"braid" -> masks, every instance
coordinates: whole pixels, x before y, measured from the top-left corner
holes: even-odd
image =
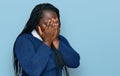
[[[62,66],[66,74],[66,76],[69,76],[69,74],[65,63],[63,59],[59,53],[58,50],[53,50],[55,56],[56,68],[56,76],[59,76],[59,70]],[[52,47],[55,49],[53,46]]]

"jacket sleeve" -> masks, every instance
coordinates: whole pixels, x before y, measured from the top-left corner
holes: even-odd
[[[46,47],[48,46],[42,43],[41,44],[39,47],[39,48],[36,53],[35,50],[31,41],[28,39],[24,37],[21,37],[16,40],[15,49],[15,53],[22,68],[29,76],[40,76],[43,71],[45,68],[48,62],[49,57],[51,53],[51,51],[49,47]]]
[[[66,65],[71,68],[75,68],[79,66],[80,64],[79,59],[80,61],[80,56],[79,55],[70,45],[66,39],[62,36],[60,36],[60,39],[59,46],[58,50],[62,57]]]

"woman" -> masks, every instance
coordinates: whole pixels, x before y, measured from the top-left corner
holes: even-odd
[[[60,19],[59,10],[54,6],[48,3],[44,3],[38,5],[34,8],[28,21],[22,32],[19,35],[16,40],[14,44],[13,53],[14,51],[14,64],[15,76],[62,76],[62,70],[64,69],[66,73],[67,76],[69,76],[66,66],[71,68],[75,68],[79,66],[79,62],[80,58],[79,54],[72,48],[66,39],[61,35],[59,35],[60,27]]]

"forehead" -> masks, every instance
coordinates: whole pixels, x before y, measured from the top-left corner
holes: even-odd
[[[57,16],[56,12],[55,12],[51,10],[44,10],[43,13],[43,18],[47,19],[56,18],[57,18]]]

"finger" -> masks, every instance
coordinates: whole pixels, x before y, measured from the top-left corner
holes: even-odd
[[[49,26],[46,26],[44,31],[48,30],[49,28]]]
[[[54,24],[56,21],[56,19],[54,17],[53,20]]]
[[[49,30],[53,30],[55,28],[53,26],[49,26]]]
[[[60,32],[60,28],[58,28],[57,30],[57,34],[58,36]]]
[[[47,23],[47,26],[49,26],[51,21],[50,18]]]
[[[59,24],[58,23],[54,23],[54,26],[58,28],[59,26]]]
[[[53,27],[57,26],[56,25],[55,21],[53,24]]]
[[[57,17],[54,21],[55,25],[54,23],[54,26],[57,27],[59,26],[59,22]]]
[[[59,33],[60,29],[61,28],[56,28],[56,32]]]
[[[45,28],[47,31],[50,25],[51,20],[49,19],[47,23],[47,26]]]
[[[40,26],[38,26],[38,30],[41,36],[43,34]]]
[[[53,17],[52,22],[53,22],[52,25],[54,28],[55,20]]]
[[[54,27],[58,26],[57,23],[58,25],[58,20],[57,22],[55,18],[53,21],[54,21],[53,25]]]
[[[56,39],[59,35],[59,31],[57,30],[55,30],[54,36]]]
[[[56,18],[54,21],[54,27],[58,26],[58,20]]]
[[[54,25],[54,18],[52,18],[50,24],[53,28]]]
[[[58,22],[58,18],[57,19],[56,17],[55,22]]]
[[[55,23],[58,23],[59,21],[57,17],[55,20]]]

